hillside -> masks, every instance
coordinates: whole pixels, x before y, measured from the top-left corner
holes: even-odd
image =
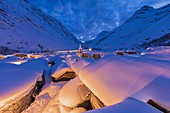
[[[78,47],[79,43],[75,36],[73,36],[71,32],[70,32],[57,20],[47,15],[43,12],[37,9],[32,6],[27,2],[23,0],[1,0],[0,3],[0,51],[1,53],[8,52],[6,53],[15,52],[20,52],[41,51],[56,50],[61,49],[59,50],[70,49],[74,49]]]
[[[159,41],[161,41],[161,45],[166,45],[169,43],[169,39],[168,39],[170,31],[170,4],[169,4],[165,6],[157,9],[155,9],[149,6],[144,6],[138,10],[124,23],[117,28],[111,31],[111,32],[99,39],[95,39],[92,41],[87,43],[88,46],[89,44],[89,47],[103,49],[111,50],[118,49],[133,49],[142,50],[148,47],[148,46],[152,46],[159,45]]]
[[[88,41],[84,42],[86,43],[82,45],[86,48],[89,46],[90,46],[91,43],[96,43],[104,37],[106,37],[109,33],[109,31],[101,31],[103,32],[99,33],[95,39]]]

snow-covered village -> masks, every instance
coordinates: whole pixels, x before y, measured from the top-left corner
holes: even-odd
[[[76,0],[0,0],[0,113],[170,113],[170,0],[137,0],[139,1],[131,0],[88,0],[86,1]]]

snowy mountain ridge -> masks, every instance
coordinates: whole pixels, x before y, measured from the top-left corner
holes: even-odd
[[[77,48],[79,43],[80,43],[72,33],[67,30],[59,21],[51,17],[46,15],[46,14],[30,5],[28,2],[20,0],[11,0],[5,1],[7,0],[1,0],[0,3],[0,40],[1,38],[0,45],[0,52],[2,53],[8,51],[8,52],[12,52],[12,50],[17,52],[22,51],[20,52],[41,51],[55,50],[59,49],[61,50],[68,49],[73,49]]]
[[[91,42],[96,43],[103,38],[107,36],[110,32],[111,31],[103,31],[99,33],[95,39],[88,41],[87,40],[83,46],[88,47]]]
[[[156,39],[158,43],[165,35],[165,37],[169,37],[170,29],[170,4],[167,5],[157,9],[155,9],[149,6],[144,6],[135,12],[135,14],[130,17],[125,23],[121,25],[117,28],[113,30],[109,33],[103,37],[100,37],[100,39],[94,39],[94,40],[87,43],[86,43],[89,47],[103,49],[109,49],[113,50],[114,49],[133,49],[142,50],[153,44],[151,42]],[[164,40],[165,46],[168,42],[166,39],[166,43]]]

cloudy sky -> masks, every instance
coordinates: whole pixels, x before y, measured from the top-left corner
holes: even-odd
[[[42,10],[48,14],[54,17],[63,23],[77,38],[83,41],[85,41],[96,37],[97,34],[104,30],[110,31],[121,24],[127,19],[138,9],[144,5],[149,5],[154,7],[157,8],[166,4],[170,3],[170,0],[27,0],[35,6]]]

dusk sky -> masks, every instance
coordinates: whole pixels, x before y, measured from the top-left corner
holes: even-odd
[[[167,4],[170,3],[170,1],[168,0],[27,0],[30,2],[35,6],[39,8],[48,14],[54,17],[63,23],[79,40],[84,41],[92,39],[96,37],[98,33],[99,33],[104,30],[110,31],[111,30],[118,26],[128,19],[135,11],[144,5],[149,5],[155,7],[153,8],[157,8]]]

